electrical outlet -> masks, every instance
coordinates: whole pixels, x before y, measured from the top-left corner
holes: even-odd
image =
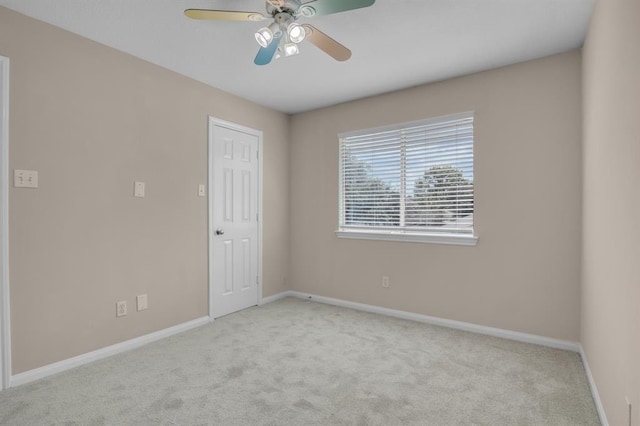
[[[143,295],[138,295],[136,299],[137,305],[137,311],[147,310],[148,306],[147,294],[141,294]]]
[[[390,287],[389,277],[387,276],[383,276],[382,279],[382,287],[386,288]]]
[[[127,302],[125,301],[118,301],[116,304],[116,317],[120,317],[128,315],[127,314]]]

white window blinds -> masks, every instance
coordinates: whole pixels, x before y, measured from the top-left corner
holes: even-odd
[[[340,231],[371,231],[422,234],[473,234],[474,189],[473,184],[473,113],[466,113],[396,126],[340,135],[340,206],[339,219]]]

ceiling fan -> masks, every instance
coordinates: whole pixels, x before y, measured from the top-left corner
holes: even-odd
[[[255,34],[256,41],[261,46],[254,60],[255,65],[266,65],[274,58],[299,54],[298,44],[306,39],[321,50],[338,61],[347,61],[351,56],[351,51],[343,45],[311,25],[297,23],[298,18],[308,18],[318,15],[324,15],[372,6],[376,0],[313,0],[305,2],[301,0],[266,0],[266,16],[262,13],[256,12],[198,9],[188,9],[184,12],[186,16],[193,19],[206,20],[249,21],[256,22],[271,18],[273,20],[269,25],[259,29]]]

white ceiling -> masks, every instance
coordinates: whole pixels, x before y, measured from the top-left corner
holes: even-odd
[[[341,13],[298,20],[310,23],[352,50],[353,54],[349,61],[339,63],[306,41],[301,43],[301,55],[277,60],[266,66],[256,66],[253,61],[259,47],[252,34],[266,22],[195,21],[184,16],[183,10],[189,8],[236,10],[264,12],[264,0],[0,0],[1,5],[115,48],[239,96],[286,113],[296,113],[369,96],[476,72],[582,47],[595,0],[377,0],[373,6]]]

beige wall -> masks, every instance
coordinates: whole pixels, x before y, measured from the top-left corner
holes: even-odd
[[[206,199],[195,197],[196,184],[206,182],[206,117],[210,115],[264,131],[264,296],[290,289],[561,339],[578,340],[580,327],[581,177],[581,53],[576,51],[461,78],[288,117],[61,30],[0,8],[0,54],[11,58],[11,168],[38,169],[41,181],[39,190],[10,190],[12,334],[14,374],[193,319],[207,314]],[[475,183],[477,247],[467,247],[337,239],[337,133],[453,113],[474,110],[476,119]],[[583,339],[597,343],[597,314],[584,315]],[[131,309],[138,293],[148,293],[150,309],[138,314]],[[142,200],[131,197],[133,180],[147,182],[147,197]],[[131,313],[116,321],[114,302],[128,299]],[[582,301],[585,312],[601,294],[595,293]],[[607,360],[593,352],[594,363],[604,371]],[[381,288],[381,275],[391,276],[391,288]],[[590,46],[592,58],[601,50]]]
[[[640,51],[640,3],[636,0],[598,0],[584,50],[584,225],[582,319],[581,339],[610,425],[628,425],[627,396],[633,406],[633,425],[640,425],[640,193],[634,185],[640,182]]]
[[[64,31],[0,8],[0,54],[11,59],[10,168],[38,170],[41,186],[36,190],[10,188],[10,274],[13,368],[14,374],[207,315],[207,198],[197,197],[197,185],[207,181],[207,115],[213,116],[264,131],[264,296],[284,291],[288,257],[288,135],[289,117],[249,102]],[[147,196],[143,199],[132,198],[134,179],[147,182]],[[148,293],[149,310],[135,313],[135,295]],[[115,301],[128,300],[129,316],[115,319]]]
[[[575,341],[579,338],[579,308],[581,203],[581,53],[576,51],[560,55],[294,116],[291,123],[291,248],[290,276],[294,290],[489,326]],[[338,219],[338,148],[337,133],[449,114],[475,110],[475,224],[479,241],[476,247],[338,239],[334,234]],[[381,275],[390,275],[391,288],[381,288]]]

